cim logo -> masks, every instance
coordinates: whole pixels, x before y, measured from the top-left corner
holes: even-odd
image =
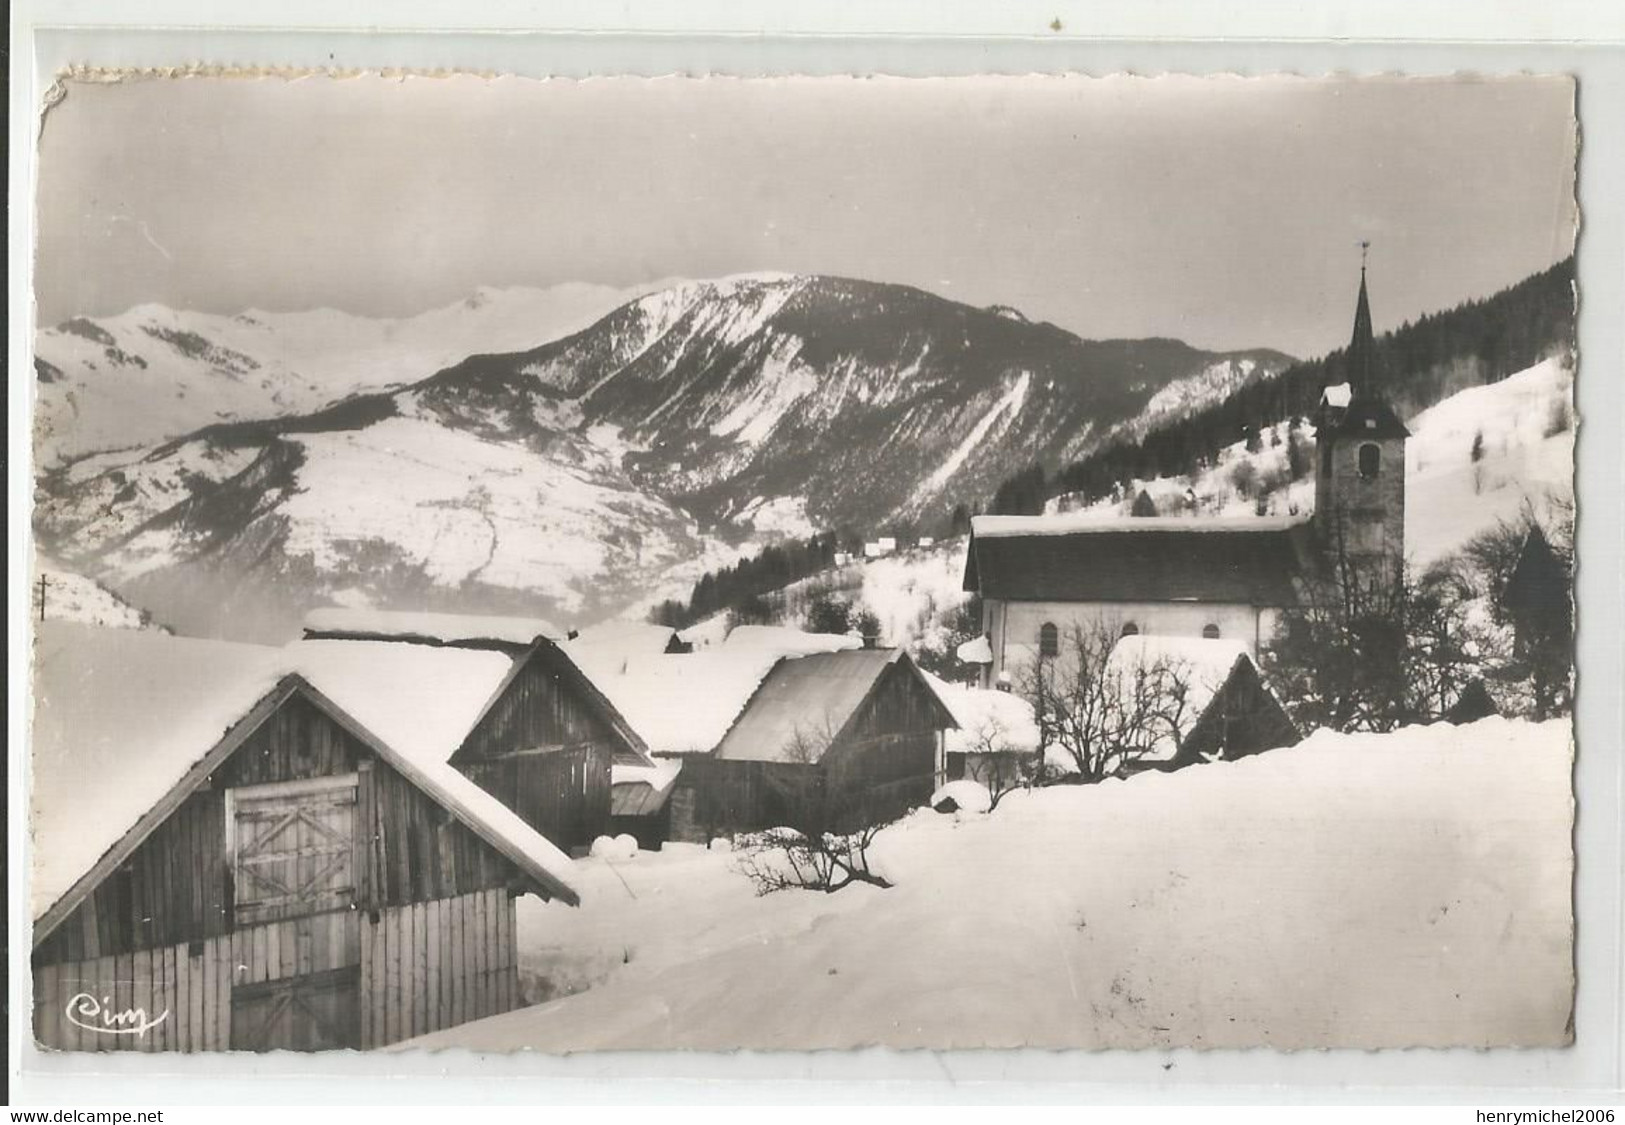
[[[139,1007],[115,1010],[109,997],[98,998],[88,992],[80,992],[70,998],[65,1009],[66,1019],[79,1028],[99,1034],[120,1035],[135,1035],[138,1039],[144,1037],[148,1031],[162,1023],[169,1015],[168,1008],[150,1019],[146,1010]]]

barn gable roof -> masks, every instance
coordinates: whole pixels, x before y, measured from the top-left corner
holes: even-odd
[[[306,639],[287,646],[293,663],[391,744],[411,744],[444,762],[451,759],[532,661],[543,665],[583,700],[616,737],[615,760],[630,764],[649,765],[646,745],[615,707],[556,643],[538,635],[515,655],[456,645],[403,644],[388,639]]]
[[[1281,607],[1296,604],[1295,580],[1314,566],[1309,519],[1195,519],[1155,517],[1081,521],[1058,517],[978,517],[973,524],[963,587],[986,597],[1015,600],[1128,602],[1199,601]]]
[[[859,649],[819,653],[780,661],[768,674],[715,750],[717,759],[816,762],[832,744],[838,741],[880,685],[884,676],[895,667],[915,679],[937,715],[938,730],[958,727],[956,721],[902,649]]]
[[[92,627],[63,625],[41,628],[36,649],[35,720],[32,732],[32,905],[36,946],[203,781],[289,699],[298,694],[310,701],[537,882],[546,893],[574,904],[580,900],[568,882],[569,858],[484,791],[427,750],[427,738],[392,746],[293,669],[286,650]]]

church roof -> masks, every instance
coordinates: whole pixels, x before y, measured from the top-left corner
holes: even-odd
[[[1362,396],[1357,392],[1345,408],[1338,408],[1327,403],[1323,408],[1323,415],[1317,430],[1317,436],[1322,433],[1344,437],[1409,438],[1409,432],[1390,405],[1382,399],[1369,396]]]
[[[1044,601],[1191,601],[1288,607],[1298,601],[1294,580],[1314,565],[1309,520],[1128,519],[1051,529],[1044,524],[1063,524],[1062,520],[1040,518],[1016,521],[980,516],[973,523],[963,587],[991,598]]]

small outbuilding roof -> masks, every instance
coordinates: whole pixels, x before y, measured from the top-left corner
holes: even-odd
[[[716,749],[716,757],[723,759],[815,763],[840,736],[889,670],[896,666],[915,678],[938,710],[937,729],[950,729],[957,724],[902,649],[862,649],[814,654],[781,662],[772,669]]]
[[[1114,519],[1053,517],[977,517],[973,522],[963,587],[986,597],[1015,600],[1070,601],[1202,601],[1278,607],[1296,603],[1295,579],[1312,568],[1311,526],[1308,517],[1239,519],[1152,517]]]
[[[316,639],[370,639],[414,642],[427,645],[496,646],[527,646],[538,636],[561,640],[565,634],[550,622],[540,618],[527,617],[392,611],[330,607],[313,610],[306,615],[303,625],[305,637]]]

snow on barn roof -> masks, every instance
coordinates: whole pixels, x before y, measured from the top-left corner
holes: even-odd
[[[32,797],[33,853],[32,905],[36,919],[53,906],[257,706],[297,675],[354,723],[387,761],[558,896],[575,903],[567,857],[487,793],[447,764],[447,758],[494,692],[512,662],[502,654],[377,643],[302,641],[281,649],[122,630],[49,624],[40,626],[36,651]]]
[[[288,665],[379,738],[416,762],[446,763],[503,685],[514,662],[504,653],[469,649],[398,644],[389,641],[299,640],[286,647]]]
[[[160,633],[47,621],[36,627],[30,795],[32,917],[39,918],[136,824],[241,717],[275,689],[284,671],[280,651],[269,647],[175,637]]]
[[[670,627],[635,621],[608,621],[587,628],[561,645],[569,655],[598,660],[631,659],[661,655],[667,651],[677,631]]]
[[[1011,692],[975,688],[947,682],[922,669],[923,677],[957,722],[960,729],[947,731],[945,746],[947,753],[985,753],[1003,748],[1015,752],[1033,752],[1039,747],[1040,736],[1033,708],[1027,700]]]
[[[688,654],[652,656],[629,660],[584,655],[577,660],[578,666],[615,707],[653,753],[663,755],[706,753],[715,747],[768,672],[785,654],[774,649],[745,646],[732,650],[724,646]]]
[[[772,669],[782,660],[861,647],[861,642],[853,637],[806,633],[795,629],[767,626],[740,626],[731,632],[723,644],[690,653],[626,658],[607,650],[573,653],[578,666],[617,709],[652,752],[661,755],[708,753],[717,746]]]
[[[907,658],[902,649],[862,649],[814,654],[781,662],[772,669],[715,751],[720,759],[816,762],[845,727],[890,667]],[[941,726],[950,726],[953,718],[943,709]]]
[[[509,645],[528,645],[537,637],[562,638],[565,632],[541,618],[392,611],[329,607],[309,611],[304,620],[305,636],[394,639],[446,645],[490,642]]]
[[[862,643],[861,639],[853,635],[809,632],[789,627],[760,625],[742,625],[733,629],[724,641],[725,647],[738,651],[748,648],[775,652],[783,657],[835,652],[860,648]]]
[[[1116,674],[1126,686],[1139,672],[1166,669],[1183,681],[1185,694],[1178,722],[1180,738],[1189,734],[1228,680],[1238,661],[1252,661],[1245,645],[1235,640],[1146,635],[1120,637],[1107,660],[1106,675]],[[1172,757],[1177,749],[1172,730],[1153,731],[1153,750],[1147,757],[1153,759]]]
[[[1270,606],[1292,605],[1297,597],[1293,579],[1314,566],[1308,517],[1201,518],[1157,517],[1105,519],[1089,516],[975,518],[962,588],[993,598],[1068,601],[1161,601],[1192,600]]]

